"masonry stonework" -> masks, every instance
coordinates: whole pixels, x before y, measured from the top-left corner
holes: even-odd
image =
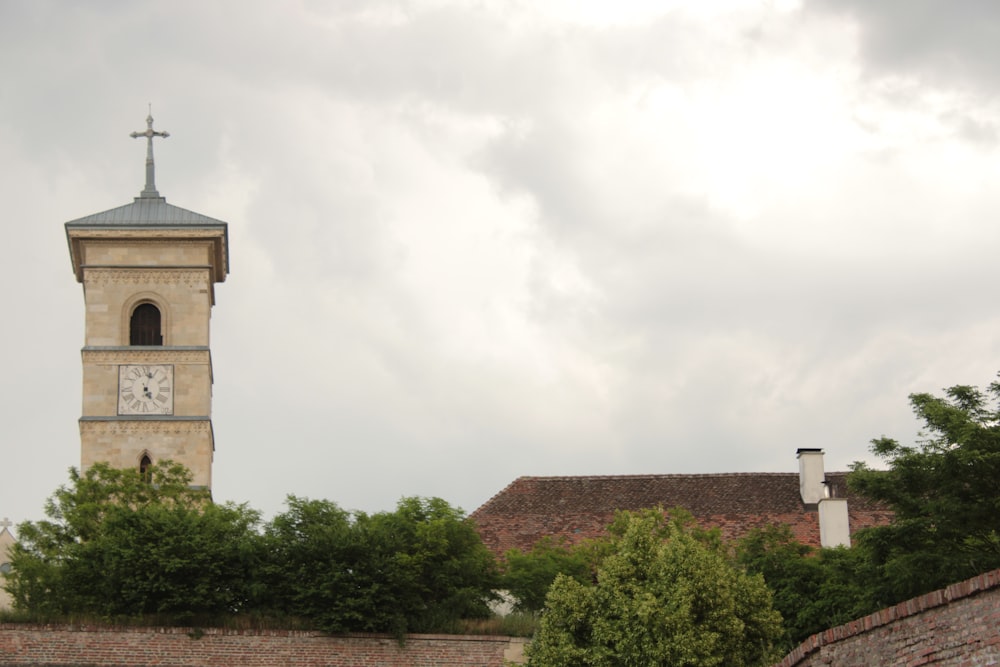
[[[160,304],[164,320],[164,345],[207,346],[209,341],[209,321],[211,306],[209,270],[203,267],[129,271],[118,269],[93,269],[86,272],[84,284],[88,305],[85,339],[88,346],[128,346],[128,316],[138,301],[147,301]],[[130,257],[127,253],[122,261],[128,261]]]
[[[1000,664],[1000,570],[995,570],[948,587],[907,601],[852,622],[825,631],[811,637],[787,656],[775,667],[883,667],[933,665],[937,667],[976,667]]]
[[[272,631],[194,630],[190,628],[96,628],[61,626],[27,626],[0,623],[0,666],[85,666],[92,667],[189,667],[212,665],[327,667],[355,667],[369,665],[384,667],[498,667],[523,661],[524,639],[494,636],[410,635],[402,642],[385,635],[359,634],[331,637],[312,632]]]
[[[129,348],[102,349],[86,348],[82,351],[83,370],[83,414],[87,416],[115,416],[118,410],[119,366],[123,364],[140,365],[153,365],[167,362],[174,366],[174,413],[178,415],[192,415],[205,416],[211,413],[212,383],[211,355],[207,348],[194,349],[185,351],[171,350],[168,357],[161,351],[133,347]]]
[[[104,462],[116,468],[137,468],[143,452],[154,452],[160,458],[185,463],[192,475],[192,483],[198,487],[211,488],[211,464],[214,447],[211,423],[207,419],[179,421],[100,421],[80,420],[80,427],[82,447],[81,465],[85,469],[98,462]]]

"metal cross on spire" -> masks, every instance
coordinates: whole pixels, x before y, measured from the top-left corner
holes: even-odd
[[[130,136],[134,138],[144,137],[147,138],[147,154],[145,167],[146,177],[145,187],[139,196],[146,198],[151,197],[159,199],[159,194],[155,186],[155,173],[153,153],[153,137],[167,138],[170,134],[166,132],[158,132],[153,130],[153,118],[151,115],[151,103],[146,121],[147,129],[143,132],[132,132]]]
[[[0,533],[5,529],[9,528],[14,524],[6,516],[0,522]]]

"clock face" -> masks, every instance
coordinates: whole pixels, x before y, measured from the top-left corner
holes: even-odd
[[[173,365],[119,365],[119,392],[118,415],[158,415],[173,415]]]

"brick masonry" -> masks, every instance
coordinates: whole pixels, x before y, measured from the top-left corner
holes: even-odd
[[[995,570],[908,601],[812,636],[774,667],[815,667],[832,665],[838,667],[873,667],[933,665],[937,667],[968,667],[1000,664],[1000,570]]]
[[[16,624],[0,624],[0,665],[99,667],[145,667],[155,665],[162,667],[207,667],[239,665],[264,667],[294,665],[301,667],[501,667],[509,661],[517,663],[523,660],[524,639],[493,636],[409,635],[402,644],[392,637],[372,634],[354,634],[332,637],[313,632],[289,631],[243,631],[211,629],[195,632],[188,628],[111,628],[64,626],[32,626]]]
[[[507,662],[522,663],[525,639],[485,636],[409,635],[403,645],[386,635],[358,634],[330,637],[313,632],[206,630],[201,634],[182,628],[112,628],[0,624],[0,666],[145,667],[155,665],[164,667],[273,666],[294,664],[305,667],[503,667]],[[899,666],[974,667],[1000,664],[1000,570],[995,570],[812,636],[774,667],[880,667]]]

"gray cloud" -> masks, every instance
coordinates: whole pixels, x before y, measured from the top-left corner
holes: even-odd
[[[983,84],[994,86],[1000,73],[1000,45],[996,26],[1000,24],[1000,7],[988,0],[975,0],[959,3],[949,3],[936,0],[899,1],[871,3],[860,0],[809,0],[805,6],[839,15],[850,17],[860,32],[862,53],[867,64],[882,75],[907,74],[943,88],[968,88],[978,95],[994,96]]]
[[[70,7],[42,0],[0,8],[0,62],[7,63],[0,98],[0,190],[10,246],[26,249],[0,267],[8,326],[2,336],[5,465],[0,514],[31,519],[77,458],[83,297],[70,272],[61,222],[127,202],[142,187],[142,147],[127,136],[141,126],[148,102],[169,139],[156,145],[158,186],[171,203],[230,221],[233,273],[218,289],[213,328],[216,496],[276,511],[285,493],[331,498],[352,509],[383,510],[404,494],[437,495],[471,510],[518,475],[792,470],[797,446],[825,446],[831,468],[864,457],[870,437],[915,433],[906,393],[991,380],[1000,352],[990,290],[997,279],[993,149],[999,113],[992,104],[990,44],[977,37],[961,42],[962,21],[990,24],[993,7],[964,5],[933,34],[900,7],[810,2],[804,11],[780,11],[759,3],[709,16],[681,9],[642,19],[602,23],[531,3],[256,3],[94,4]]]

